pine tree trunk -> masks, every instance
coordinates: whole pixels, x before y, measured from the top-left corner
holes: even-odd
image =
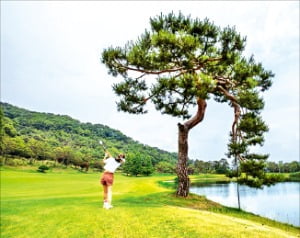
[[[179,131],[178,144],[178,162],[177,167],[178,185],[177,194],[178,196],[187,197],[188,195],[189,189],[189,185],[190,183],[187,170],[188,152],[188,134],[189,130],[183,125],[179,123],[178,126]]]
[[[206,103],[204,99],[198,99],[197,102],[198,106],[198,110],[195,116],[183,124],[178,123],[179,136],[178,139],[178,158],[177,171],[178,181],[177,196],[187,197],[189,193],[189,187],[190,183],[188,175],[188,170],[187,166],[188,158],[188,134],[190,129],[191,129],[203,120],[205,112],[206,107]]]

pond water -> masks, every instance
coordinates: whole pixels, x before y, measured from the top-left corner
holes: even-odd
[[[270,218],[284,223],[288,223],[296,226],[300,226],[300,218],[299,213],[300,207],[300,200],[299,196],[300,186],[300,182],[286,182],[282,183],[278,183],[269,187],[266,186],[262,189],[256,189],[243,185],[239,185],[241,209],[261,216]],[[232,182],[228,183],[202,184],[192,185],[189,192],[200,195],[204,195],[211,200],[230,207],[238,207],[237,188],[237,183]]]

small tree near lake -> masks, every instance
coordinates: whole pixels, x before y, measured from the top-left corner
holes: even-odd
[[[233,26],[222,28],[216,25],[208,19],[201,20],[197,18],[193,19],[180,14],[171,13],[166,15],[162,14],[150,19],[150,30],[146,30],[136,41],[130,41],[123,47],[109,47],[102,52],[102,61],[107,67],[110,75],[123,77],[122,81],[113,85],[113,90],[121,98],[117,104],[118,110],[136,114],[142,114],[147,112],[145,107],[148,102],[152,102],[161,113],[185,119],[185,123],[178,123],[178,163],[176,168],[178,179],[177,196],[188,196],[190,182],[188,175],[187,163],[188,159],[188,132],[201,122],[204,118],[207,102],[211,98],[220,103],[227,103],[233,110],[233,119],[228,146],[228,157],[233,158],[238,162],[248,181],[253,185],[263,184],[265,162],[268,156],[252,153],[248,147],[258,145],[263,145],[264,139],[263,134],[269,130],[259,114],[265,105],[261,94],[271,86],[272,72],[264,69],[261,63],[257,63],[252,56],[247,58],[242,54],[246,45],[246,37],[242,37]],[[192,106],[197,108],[196,114],[192,116],[189,111]]]
[[[126,162],[122,167],[122,171],[128,175],[130,175],[129,174],[134,176],[143,175],[147,176],[151,175],[154,171],[153,164],[152,166],[151,158],[148,156],[142,155],[141,153],[137,152],[133,153],[128,153],[126,156]]]

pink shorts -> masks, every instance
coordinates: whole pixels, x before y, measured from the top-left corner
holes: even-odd
[[[109,172],[104,172],[100,181],[101,184],[105,186],[105,185],[108,186],[112,186],[113,184],[114,178],[114,174]]]

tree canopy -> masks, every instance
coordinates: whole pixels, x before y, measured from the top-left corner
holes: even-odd
[[[259,95],[259,91],[267,90],[271,85],[269,78],[273,76],[272,72],[264,70],[261,63],[256,63],[253,56],[248,59],[242,55],[246,42],[246,38],[237,33],[234,27],[219,28],[207,19],[202,21],[198,19],[194,20],[181,14],[176,16],[172,13],[166,16],[162,15],[150,19],[151,31],[146,30],[136,41],[130,41],[123,47],[110,47],[104,50],[102,56],[102,62],[109,68],[109,73],[115,76],[120,75],[124,78],[123,82],[114,85],[113,89],[121,98],[118,104],[118,109],[133,113],[143,113],[147,112],[144,107],[147,101],[151,100],[161,112],[175,116],[186,118],[191,116],[188,110],[189,106],[195,106],[197,97],[206,99],[213,95],[218,102],[230,102],[235,101],[242,107],[256,112],[263,108],[263,102]],[[156,76],[155,82],[150,80],[150,85],[143,79],[148,75]]]
[[[264,140],[263,134],[268,131],[268,127],[261,118],[260,113],[264,106],[264,101],[261,94],[272,85],[271,78],[275,76],[271,71],[264,69],[261,62],[256,62],[253,55],[248,57],[243,55],[246,45],[246,37],[241,36],[234,27],[229,26],[222,28],[216,25],[208,19],[201,20],[197,18],[193,19],[180,13],[176,15],[173,12],[165,15],[161,14],[150,19],[150,29],[144,31],[136,41],[128,41],[124,47],[109,47],[102,52],[102,62],[107,66],[109,75],[123,77],[122,81],[113,85],[113,89],[120,99],[117,103],[118,110],[136,114],[147,113],[146,103],[151,101],[161,113],[189,120],[182,126],[188,131],[203,120],[206,105],[205,101],[211,98],[220,103],[226,103],[233,108],[234,118],[230,134],[230,138],[227,155],[236,159],[242,164],[241,168],[247,175],[251,175],[255,179],[263,178],[263,167],[268,156],[251,153],[249,147],[257,145],[263,145]],[[187,156],[187,144],[184,149],[179,147],[179,162],[182,157],[182,166],[186,166]],[[192,119],[189,108],[195,106],[199,108],[197,113]]]

